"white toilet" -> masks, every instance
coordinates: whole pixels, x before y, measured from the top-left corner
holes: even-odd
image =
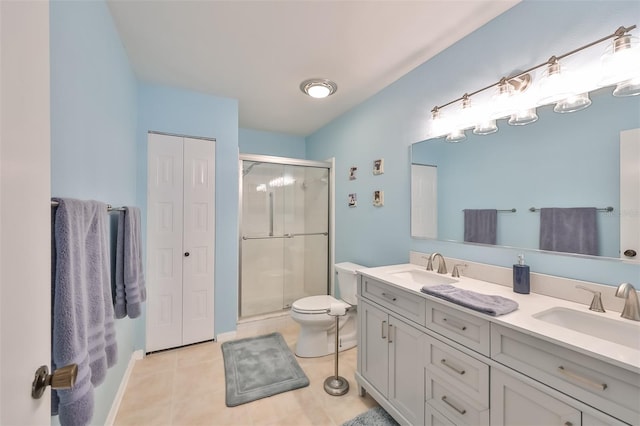
[[[341,304],[348,309],[346,315],[339,317],[339,351],[350,349],[357,345],[356,297],[357,279],[356,270],[365,267],[349,262],[335,264],[337,280],[341,301],[329,295],[312,296],[299,299],[293,303],[290,313],[293,320],[300,324],[300,329],[295,352],[298,357],[318,357],[327,355],[335,352],[335,318],[327,313],[332,304]]]

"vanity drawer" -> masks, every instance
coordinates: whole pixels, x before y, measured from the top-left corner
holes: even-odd
[[[376,280],[362,276],[361,286],[361,295],[366,298],[371,300],[394,311],[394,313],[398,314],[421,325],[425,326],[425,312],[426,300],[420,296],[394,287]]]
[[[459,351],[444,343],[425,335],[426,342],[425,363],[428,373],[429,374],[434,372],[446,378],[447,380],[456,385],[470,398],[474,399],[479,403],[485,406],[489,407],[489,366],[486,364],[470,356]]]
[[[488,404],[481,404],[470,398],[453,384],[437,373],[426,371],[426,403],[431,407],[442,414],[447,418],[457,425],[468,425],[477,426],[489,424],[489,408]]]
[[[425,403],[425,426],[456,426],[455,424],[440,413],[427,403]]]
[[[484,355],[489,356],[490,350],[490,322],[486,320],[467,314],[456,309],[450,308],[439,303],[429,301],[427,305],[427,321],[426,326],[432,330],[446,337],[459,343]]]
[[[583,354],[496,324],[492,324],[491,358],[551,387],[571,395],[575,398],[600,410],[631,424],[636,424],[640,418],[640,375]]]

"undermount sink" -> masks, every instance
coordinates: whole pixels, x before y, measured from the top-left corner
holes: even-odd
[[[627,323],[626,320],[616,320],[602,316],[595,313],[582,312],[566,308],[552,308],[533,315],[534,318],[584,334],[635,349],[640,351],[640,326],[632,323]]]
[[[458,280],[451,278],[450,277],[416,269],[412,269],[410,270],[406,270],[389,273],[391,275],[405,280],[409,280],[421,285],[433,286],[434,285],[449,284],[456,283]]]

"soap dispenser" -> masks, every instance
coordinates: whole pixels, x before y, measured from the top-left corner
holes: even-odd
[[[518,264],[513,265],[513,291],[517,293],[524,294],[530,294],[530,270],[529,266],[524,264],[524,255],[519,253],[518,258]]]

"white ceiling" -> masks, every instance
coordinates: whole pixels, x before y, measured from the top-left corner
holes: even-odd
[[[154,0],[108,0],[109,7],[136,75],[140,80],[190,89],[218,96],[239,99],[239,127],[306,136],[371,96],[430,58],[516,4],[520,0],[441,0],[377,0],[341,0],[220,1]],[[338,84],[338,91],[329,98],[318,100],[304,95],[299,88],[301,81],[316,77],[331,79]]]

